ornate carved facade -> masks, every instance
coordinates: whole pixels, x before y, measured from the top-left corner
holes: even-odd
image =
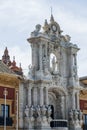
[[[81,130],[82,122],[82,113],[79,106],[79,92],[81,88],[79,84],[78,74],[77,69],[77,53],[79,49],[77,45],[72,43],[71,43],[69,35],[62,35],[62,30],[61,30],[59,25],[54,19],[52,15],[51,16],[49,24],[46,19],[43,28],[40,24],[36,25],[35,29],[31,34],[30,38],[26,40],[31,44],[32,54],[32,65],[29,66],[29,77],[25,82],[21,83],[21,85],[19,91],[19,127],[22,129],[28,129],[26,130],[33,129],[48,129],[56,128],[56,126],[58,130]],[[42,33],[41,31],[41,26],[43,29]]]

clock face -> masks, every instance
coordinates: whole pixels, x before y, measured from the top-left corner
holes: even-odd
[[[57,29],[56,25],[52,25],[52,31],[56,32],[57,30]]]

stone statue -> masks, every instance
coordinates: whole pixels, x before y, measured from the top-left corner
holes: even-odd
[[[76,109],[74,112],[74,116],[75,120],[78,120],[78,111]]]
[[[65,35],[64,37],[66,42],[70,42],[71,38],[69,35]]]
[[[47,121],[46,115],[47,111],[47,109],[45,105],[43,105],[41,110],[42,114],[42,119],[44,123]]]
[[[43,68],[45,69],[47,66],[46,60],[46,56],[44,56],[43,59]]]
[[[73,67],[73,71],[75,76],[77,75],[77,66],[75,64]]]
[[[31,121],[34,121],[34,114],[35,110],[33,104],[30,109],[30,115]]]
[[[38,23],[35,27],[35,29],[31,34],[31,36],[37,36],[39,33],[41,29],[41,25],[39,24]]]
[[[47,112],[48,118],[48,120],[49,124],[52,119],[51,116],[52,111],[51,106],[48,106]]]
[[[73,113],[72,109],[69,113],[70,122],[71,121],[73,121]]]
[[[52,112],[51,107],[52,106],[48,106],[48,111],[47,109],[48,117],[49,118],[50,117]]]
[[[46,76],[49,72],[48,71],[47,64],[47,60],[45,55],[43,58],[43,69],[45,73]]]
[[[38,104],[37,109],[36,107],[38,117],[40,117],[41,114],[40,107]]]
[[[55,72],[56,66],[56,62],[55,55],[52,60],[52,66],[53,72]]]
[[[27,105],[26,104],[25,111],[24,112],[26,117],[30,116],[29,115],[29,109]]]
[[[42,110],[42,116],[46,116],[46,113],[47,109],[46,109],[45,105],[43,105]]]
[[[41,120],[41,110],[39,104],[36,108],[37,118],[38,122],[42,121]]]
[[[82,126],[83,125],[83,121],[82,117],[83,115],[80,109],[79,111],[79,115],[80,125]]]

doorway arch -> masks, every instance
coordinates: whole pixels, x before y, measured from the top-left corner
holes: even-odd
[[[66,97],[65,92],[61,91],[63,90],[58,89],[58,87],[54,88],[50,88],[49,91],[49,105],[52,106],[53,111],[52,109],[52,115],[50,115],[54,118],[52,119],[65,119],[66,117]]]

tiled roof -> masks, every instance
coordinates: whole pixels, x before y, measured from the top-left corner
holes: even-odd
[[[4,73],[15,74],[11,69],[9,69],[7,65],[5,65],[0,59],[0,73]]]

